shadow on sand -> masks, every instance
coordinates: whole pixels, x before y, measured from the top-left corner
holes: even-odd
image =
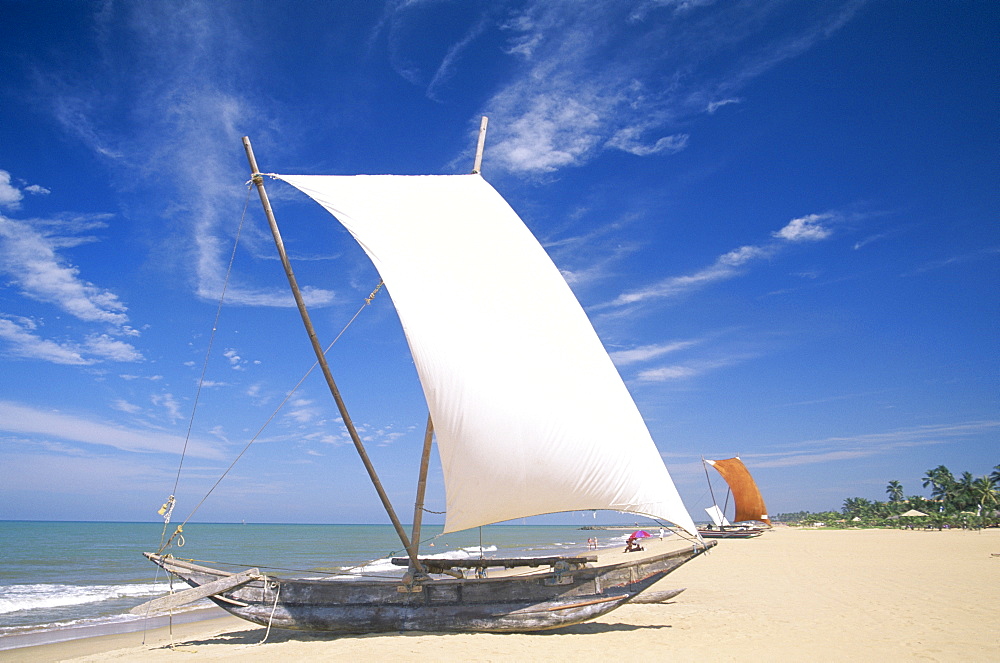
[[[406,631],[393,633],[346,634],[272,629],[264,644],[276,644],[288,642],[317,642],[389,636],[402,637],[435,636],[444,638],[449,636],[468,635],[468,633]],[[496,636],[518,636],[541,637],[576,634],[581,635],[596,635],[615,632],[625,632],[672,628],[668,624],[640,625],[621,623],[595,623],[591,622],[554,629],[524,633],[491,633]],[[184,640],[156,647],[156,649],[176,649],[212,645],[225,645],[248,646],[258,644],[265,640],[265,628],[220,633],[207,638]]]

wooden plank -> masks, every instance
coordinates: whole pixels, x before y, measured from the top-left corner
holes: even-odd
[[[162,612],[235,588],[263,578],[256,567],[236,574],[230,575],[208,583],[152,600],[130,609],[131,614],[144,615],[150,612]]]
[[[522,566],[534,567],[549,565],[554,565],[558,563],[577,564],[595,563],[599,558],[595,555],[588,555],[579,557],[548,557],[514,558],[459,559],[419,558],[421,563],[428,568],[465,568],[498,567],[512,568]],[[399,566],[407,566],[411,560],[407,558],[392,558],[392,564]]]

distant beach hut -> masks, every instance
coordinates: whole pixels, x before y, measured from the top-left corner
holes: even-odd
[[[929,515],[914,509],[910,510],[899,515],[901,517],[925,517]]]

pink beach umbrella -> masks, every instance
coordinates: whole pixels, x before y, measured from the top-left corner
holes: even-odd
[[[649,538],[653,535],[644,530],[639,530],[632,533],[629,538],[632,539]]]

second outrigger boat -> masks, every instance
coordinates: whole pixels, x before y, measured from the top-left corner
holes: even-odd
[[[724,509],[720,509],[713,495],[714,505],[706,510],[715,526],[700,527],[698,531],[703,538],[721,538],[734,539],[753,538],[762,535],[764,530],[759,524],[771,527],[770,519],[760,491],[750,472],[740,458],[736,457],[719,460],[702,459],[706,469],[706,478],[708,478],[707,466],[711,466],[722,476],[728,487],[727,499],[731,495],[735,505],[735,515],[732,523],[725,518]],[[711,482],[709,478],[709,486],[711,490]]]
[[[508,204],[479,174],[486,123],[484,117],[472,175],[416,176],[361,176],[274,175],[317,201],[345,226],[372,259],[397,309],[429,409],[412,531],[405,532],[361,443],[316,336],[284,247],[249,139],[243,142],[256,186],[303,322],[340,414],[407,554],[396,562],[408,567],[402,578],[329,580],[266,575],[254,568],[232,573],[177,559],[163,549],[145,556],[193,587],[142,606],[136,612],[167,608],[205,596],[232,614],[259,624],[292,629],[351,632],[405,631],[532,631],[579,623],[616,609],[716,543],[703,541],[682,502],[637,407],[577,299],[548,255]],[[540,514],[601,509],[639,514],[672,524],[692,538],[685,549],[599,566],[595,556],[454,561],[423,557],[418,553],[428,459],[436,435],[446,488],[446,533]],[[526,574],[485,576],[486,567],[524,567]]]

